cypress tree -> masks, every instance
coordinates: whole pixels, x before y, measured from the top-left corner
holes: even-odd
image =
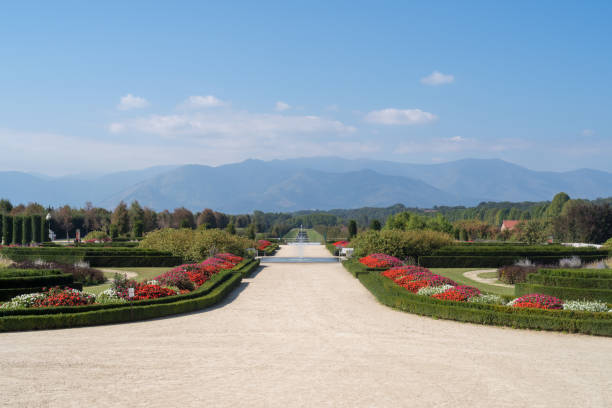
[[[19,216],[15,216],[13,220],[13,226],[12,243],[16,245],[20,244],[22,243],[23,223],[23,217]]]
[[[32,230],[31,217],[26,216],[22,218],[22,245],[29,245],[32,241]]]
[[[8,245],[12,243],[12,231],[13,217],[9,215],[4,214],[2,217],[3,218],[2,233],[2,241],[4,245]]]
[[[358,231],[357,225],[355,220],[350,220],[348,225],[349,237],[352,238],[356,236]]]
[[[40,232],[40,242],[46,242],[50,241],[48,229],[48,224],[45,216],[41,216],[41,220],[40,223],[41,227]]]
[[[41,215],[32,215],[30,220],[32,228],[32,242],[36,242],[38,243],[42,242],[41,239],[41,232],[40,230],[42,226],[41,219]]]

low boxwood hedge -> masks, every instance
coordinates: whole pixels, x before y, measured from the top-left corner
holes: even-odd
[[[573,277],[578,278],[588,278],[586,279],[595,278],[612,279],[612,269],[553,269],[543,268],[538,270],[538,274],[542,275],[551,276]]]
[[[513,264],[521,259],[527,258],[537,264],[551,265],[557,263],[562,259],[567,257],[566,255],[534,256],[525,256],[521,255],[509,256],[491,256],[488,255],[484,256],[419,256],[418,261],[419,265],[430,268],[444,268],[448,267],[465,268],[484,268],[508,266]],[[598,261],[604,259],[608,255],[581,255],[581,260],[586,263]]]
[[[330,253],[334,256],[339,256],[339,248],[338,248],[331,243],[327,242],[329,243],[326,243],[326,247]]]
[[[41,274],[41,273],[37,275],[33,274],[28,276],[8,277],[0,277],[0,289],[19,288],[60,286],[66,285],[72,283],[74,279],[72,274],[52,273]],[[60,271],[52,271],[55,272],[62,272]]]
[[[578,248],[559,245],[532,245],[528,246],[504,245],[489,245],[473,244],[471,245],[455,245],[443,247],[434,251],[431,255],[442,256],[517,256],[521,257],[542,256],[559,256],[566,257],[587,255],[585,256],[593,256],[597,255],[605,257],[610,253],[606,250],[593,248]]]
[[[15,288],[0,289],[0,303],[9,300],[18,295],[33,293],[38,292],[42,292],[45,288],[49,288],[49,286],[33,286],[29,287]],[[72,283],[62,284],[58,286],[65,287],[69,287],[75,289],[82,290],[83,284],[79,282],[70,282]],[[0,309],[0,316],[2,316],[3,309]]]
[[[87,256],[83,259],[89,263],[91,267],[171,267],[179,265],[183,262],[181,257],[171,256],[166,255],[162,256],[143,255],[145,256]]]
[[[465,322],[520,328],[571,332],[607,336],[612,336],[612,313],[594,313],[557,310],[525,309],[465,302],[459,302],[439,300],[430,297],[416,295],[400,287],[390,280],[377,273],[358,274],[359,281],[383,304],[401,310],[421,315]]]
[[[612,277],[607,279],[599,278],[590,278],[572,277],[549,275],[535,274],[528,275],[525,283],[549,286],[566,287],[600,289],[612,289]]]

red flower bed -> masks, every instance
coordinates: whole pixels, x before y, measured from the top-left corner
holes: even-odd
[[[413,293],[417,293],[421,288],[429,286],[429,282],[425,280],[417,280],[419,281],[414,281],[399,285],[401,286]]]
[[[269,242],[271,241],[263,240],[258,240],[257,243],[257,249],[260,250],[264,250],[273,243]]]
[[[371,254],[365,257],[360,258],[359,262],[370,268],[388,268],[402,265],[402,261],[397,258],[384,254],[376,253],[375,254]]]
[[[169,284],[173,286],[177,286],[181,289],[186,288],[185,285],[178,284],[185,278],[192,282],[197,286],[201,286],[205,282],[212,276],[222,270],[231,269],[240,263],[244,258],[229,253],[221,253],[200,263],[192,264],[185,264],[178,266],[154,279],[163,284]]]
[[[52,288],[46,294],[47,296],[36,301],[33,307],[46,307],[69,306],[78,306],[92,304],[95,298],[91,296],[69,288],[64,289]]]
[[[432,295],[431,297],[442,300],[465,301],[472,297],[480,294],[480,290],[474,287],[466,285],[460,285],[441,293]]]
[[[515,299],[512,303],[512,307],[525,308],[555,309],[563,309],[563,302],[559,299],[555,297],[549,295],[537,294],[528,294]]]
[[[434,298],[441,300],[460,301],[464,301],[466,300],[463,294],[455,290],[451,289],[447,291],[442,293],[432,295],[431,297]]]
[[[346,247],[350,244],[349,241],[348,241],[342,240],[344,241],[338,241],[332,244],[337,248],[342,248]]]
[[[219,258],[224,260],[233,264],[234,266],[243,261],[244,258],[241,257],[230,253],[221,253],[216,255],[216,258]]]
[[[176,295],[176,292],[174,290],[156,285],[150,284],[146,284],[135,288],[134,296],[133,300],[154,299],[169,296]]]

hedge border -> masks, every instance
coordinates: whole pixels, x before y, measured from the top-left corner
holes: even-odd
[[[501,306],[438,300],[428,297],[416,295],[400,287],[389,279],[382,276],[378,273],[359,273],[357,277],[362,284],[368,289],[381,304],[400,310],[424,316],[472,323],[528,329],[571,332],[604,336],[612,336],[612,313],[595,313],[554,310],[526,309],[518,309]]]
[[[504,256],[484,255],[482,256],[419,256],[418,261],[419,265],[431,268],[460,267],[474,268],[487,267],[499,267],[511,265],[517,261],[526,257],[535,263],[544,264],[551,264],[556,263],[560,260],[567,257],[562,255],[546,256]],[[584,255],[580,257],[583,262],[593,262],[605,259],[608,255]]]
[[[612,290],[583,288],[565,287],[543,285],[527,283],[517,283],[515,286],[515,296],[520,296],[533,293],[537,293],[549,295],[568,300],[595,300],[608,303],[612,303]]]

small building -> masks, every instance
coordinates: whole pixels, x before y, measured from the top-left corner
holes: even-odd
[[[503,220],[501,227],[501,231],[512,231],[523,221],[519,220]]]

